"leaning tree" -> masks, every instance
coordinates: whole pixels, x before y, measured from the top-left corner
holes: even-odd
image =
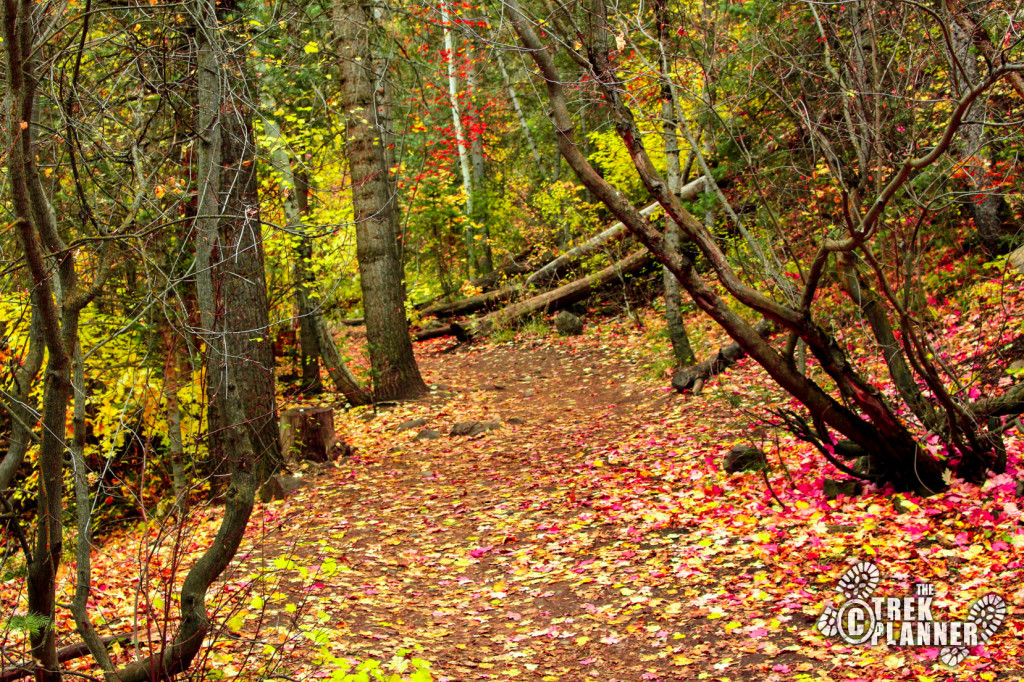
[[[669,53],[657,13],[612,14],[603,0],[584,6],[561,6],[541,17],[512,0],[503,5],[522,47],[534,61],[546,90],[560,151],[577,176],[678,279],[692,300],[809,413],[809,420],[791,411],[780,416],[840,469],[925,492],[942,489],[949,459],[961,475],[977,480],[986,469],[1000,469],[1001,422],[989,418],[1020,412],[1024,390],[1019,384],[1000,397],[971,401],[933,348],[934,336],[919,308],[919,271],[928,242],[920,228],[941,203],[926,195],[941,195],[952,166],[949,153],[975,103],[1024,70],[1012,41],[969,82],[949,35],[949,20],[926,7],[908,1],[885,8],[867,1],[822,7],[809,3],[760,2],[731,21],[745,42],[737,46],[732,75],[747,91],[711,109],[707,125],[718,125],[752,176],[768,161],[748,151],[753,135],[737,132],[737,126],[766,128],[764,148],[821,180],[811,191],[829,192],[837,207],[830,219],[803,228],[778,224],[780,195],[752,182],[752,194],[763,209],[743,217],[718,187],[682,110],[678,121],[709,182],[710,189],[741,237],[742,269],[714,229],[688,212],[648,150],[659,131],[656,117],[643,108],[642,84],[674,90],[682,108],[708,110],[689,69],[663,66],[680,55]],[[707,265],[704,273],[591,164],[579,144],[562,74],[570,64],[599,85],[616,130],[644,187]],[[868,366],[854,361],[832,331],[821,290],[826,279],[838,280],[862,314],[883,354],[899,395],[887,398],[869,379]],[[858,473],[833,453],[840,436],[874,457],[872,473]],[[751,318],[763,318],[787,332],[784,345],[775,345],[756,330]],[[794,351],[803,343],[821,372],[801,372]],[[940,456],[921,446],[926,431],[946,445]],[[891,241],[899,245],[886,264],[878,254]],[[956,77],[962,85],[954,91],[945,85]],[[915,88],[926,89],[930,97],[914,97]],[[680,17],[679,33],[685,33],[687,17]]]

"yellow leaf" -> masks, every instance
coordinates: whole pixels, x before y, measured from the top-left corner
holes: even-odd
[[[897,655],[892,655],[885,657],[884,664],[889,668],[894,670],[901,669],[905,666],[906,660],[903,656]]]

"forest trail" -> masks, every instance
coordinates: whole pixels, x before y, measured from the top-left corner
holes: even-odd
[[[419,657],[430,662],[435,682],[483,680],[593,682],[716,680],[935,680],[1022,679],[1022,621],[1010,622],[955,672],[937,668],[938,649],[852,646],[821,635],[813,626],[827,603],[837,603],[836,581],[853,560],[871,557],[882,570],[884,595],[906,595],[918,579],[948,590],[934,618],[960,618],[971,600],[994,590],[1020,609],[1024,571],[1013,476],[994,477],[983,489],[958,483],[944,494],[916,502],[873,492],[854,498],[825,499],[821,484],[836,473],[813,449],[785,434],[765,430],[757,415],[792,404],[775,390],[757,365],[745,360],[710,382],[701,396],[678,395],[652,374],[650,333],[620,320],[593,325],[580,337],[520,335],[516,342],[459,346],[440,339],[417,345],[418,357],[432,395],[379,410],[337,411],[337,433],[356,447],[356,455],[303,473],[311,482],[285,501],[258,506],[249,525],[247,548],[223,583],[220,620],[228,625],[204,665],[242,679],[339,679],[356,661]],[[760,473],[725,475],[722,457],[736,443],[760,445],[770,454],[769,479],[784,508],[771,496]],[[448,435],[458,422],[500,420],[500,427],[474,437]],[[1021,439],[1007,440],[1011,466],[1021,461]],[[722,341],[701,329],[702,353]],[[437,439],[414,440],[421,428],[438,431]],[[417,418],[425,423],[399,432],[399,426]]]
[[[260,585],[270,625],[280,626],[279,663],[294,676],[315,667],[316,647],[301,631],[322,628],[334,656],[387,659],[403,648],[431,662],[435,680],[693,680],[716,664],[733,679],[768,679],[768,663],[810,669],[806,658],[781,650],[796,640],[781,627],[791,616],[767,622],[763,601],[744,604],[730,593],[729,583],[764,581],[763,566],[746,557],[747,575],[728,550],[730,527],[717,518],[716,543],[696,544],[713,532],[698,519],[714,507],[699,493],[696,507],[684,500],[699,492],[674,467],[695,461],[717,467],[676,430],[709,431],[678,419],[682,398],[640,374],[639,355],[628,356],[625,332],[604,337],[546,338],[512,344],[460,347],[449,353],[441,340],[419,357],[427,382],[438,387],[429,397],[379,412],[350,413],[339,420],[339,434],[357,447],[357,455],[316,476],[315,483],[288,500],[265,508],[262,547],[243,564],[269,567],[269,581]],[[447,435],[456,421],[501,419],[501,427],[472,438]],[[397,425],[416,418],[443,435],[434,440],[414,440],[419,427],[396,433]],[[734,631],[740,628],[770,626],[773,635],[757,641]],[[741,429],[742,419],[711,434],[718,448],[730,440],[729,428]],[[716,606],[729,613],[728,622],[716,619]],[[812,619],[797,626],[810,634]],[[275,641],[267,631],[259,639]]]

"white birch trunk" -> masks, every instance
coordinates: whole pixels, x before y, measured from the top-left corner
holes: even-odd
[[[448,57],[449,97],[463,181],[463,187],[465,199],[465,213],[467,217],[467,223],[465,231],[465,243],[467,251],[467,265],[473,262],[473,256],[474,248],[472,223],[468,220],[473,214],[472,183],[471,164],[457,99],[458,89],[455,67],[455,56],[454,43],[450,25],[450,13],[447,3],[441,2],[442,21],[444,25],[444,42]]]

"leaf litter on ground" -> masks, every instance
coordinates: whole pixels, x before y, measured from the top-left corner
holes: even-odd
[[[198,676],[208,679],[344,679],[360,661],[375,660],[404,680],[425,659],[435,680],[920,680],[1021,679],[1024,533],[1016,482],[1021,476],[1022,440],[1014,429],[1007,436],[1008,473],[975,487],[954,479],[946,492],[925,499],[868,488],[862,497],[826,499],[822,481],[837,474],[810,447],[751,419],[772,406],[794,406],[749,359],[709,382],[702,396],[676,395],[663,379],[646,376],[653,316],[642,330],[628,319],[592,324],[581,337],[521,335],[513,343],[484,343],[455,349],[442,338],[417,347],[431,395],[389,409],[337,411],[336,427],[357,454],[302,473],[313,481],[288,499],[257,506],[242,550],[211,601],[211,616],[222,625],[211,632]],[[865,558],[879,565],[886,594],[902,597],[920,580],[935,584],[935,618],[962,618],[972,600],[992,591],[1005,597],[1011,614],[999,632],[955,670],[939,666],[936,648],[855,647],[820,635],[813,626],[824,607],[837,601],[836,580],[854,562]],[[133,628],[158,640],[173,631],[178,587],[189,563],[215,533],[219,511],[207,508],[181,529],[156,519],[105,539],[95,550],[93,605],[105,630]],[[989,354],[1019,345],[1021,297],[1019,285],[1000,292],[1003,317],[951,305],[941,310],[942,346],[957,348],[950,359],[970,371],[987,366]],[[757,472],[730,476],[721,471],[722,455],[739,442],[768,451],[773,497]],[[500,419],[501,427],[477,436],[415,440],[417,429],[394,428],[414,418],[446,435],[457,421]],[[23,613],[24,599],[12,578],[2,584],[2,599],[12,613]],[[1012,377],[980,373],[972,388],[982,393],[1007,386]],[[73,564],[61,571],[64,601],[71,599]],[[855,328],[843,339],[857,352],[865,338]],[[63,635],[73,630],[69,613],[61,612],[56,626]],[[891,393],[880,360],[875,362],[877,385]],[[702,338],[707,352],[724,340],[708,331]],[[117,654],[122,662],[135,651],[128,646]]]

